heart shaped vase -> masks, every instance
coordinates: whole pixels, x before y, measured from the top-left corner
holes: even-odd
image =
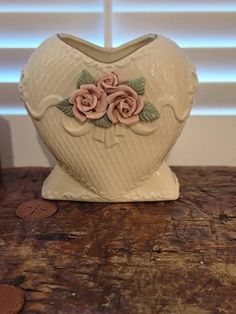
[[[186,120],[189,116],[197,84],[197,80],[194,68],[188,61],[180,48],[173,42],[159,35],[146,35],[117,48],[108,49],[99,47],[71,35],[60,34],[49,38],[36,49],[23,69],[19,86],[21,97],[40,135],[48,148],[55,157],[58,163],[43,185],[42,194],[44,198],[89,201],[136,201],[169,200],[177,199],[179,195],[179,182],[164,161],[167,154],[173,146],[182,130]]]

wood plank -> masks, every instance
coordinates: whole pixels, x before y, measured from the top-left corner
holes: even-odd
[[[40,191],[43,181],[49,172],[49,168],[31,168],[3,169],[0,203],[0,283],[17,285],[24,291],[26,300],[22,313],[130,313],[217,313],[234,313],[236,305],[236,192],[236,167],[175,167],[174,170],[179,178],[181,186],[181,197],[178,201],[164,202],[110,204],[108,203],[56,202],[59,210],[55,215],[45,220],[29,221],[20,219],[15,216],[14,211],[21,203],[31,199],[40,199]]]

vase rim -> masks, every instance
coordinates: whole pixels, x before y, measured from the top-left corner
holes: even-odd
[[[58,39],[66,45],[84,54],[88,57],[102,63],[113,63],[118,61],[130,55],[136,51],[148,45],[158,38],[158,34],[147,34],[140,36],[121,45],[117,47],[108,48],[99,46],[88,41],[80,38],[76,36],[69,34],[59,33],[61,34],[57,34]]]

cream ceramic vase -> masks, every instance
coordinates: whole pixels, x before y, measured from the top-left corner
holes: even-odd
[[[117,48],[108,49],[99,47],[71,35],[60,34],[47,39],[35,50],[22,72],[19,87],[20,94],[39,134],[48,148],[55,157],[58,163],[43,185],[42,196],[47,199],[110,202],[143,201],[176,200],[179,196],[179,182],[164,160],[180,134],[189,115],[197,84],[197,80],[194,68],[188,61],[178,46],[162,36],[150,34],[139,38]]]

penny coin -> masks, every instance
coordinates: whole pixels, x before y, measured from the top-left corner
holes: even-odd
[[[0,285],[0,313],[3,314],[14,314],[19,313],[22,308],[24,304],[24,295],[23,291],[19,288],[7,284],[4,284]]]
[[[50,201],[33,199],[34,200],[30,200],[23,203],[15,210],[15,214],[20,218],[30,220],[38,220],[50,217],[51,216],[57,211],[57,207],[55,203]]]

